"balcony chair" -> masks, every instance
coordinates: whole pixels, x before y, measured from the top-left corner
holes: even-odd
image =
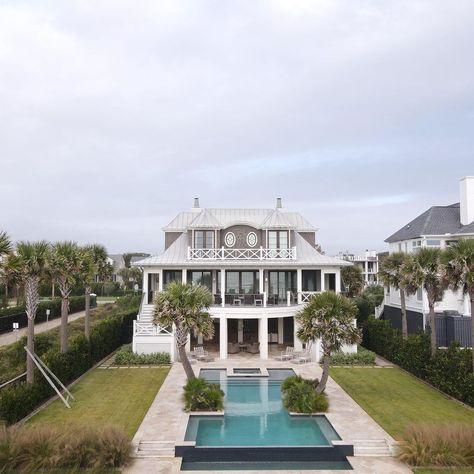
[[[207,350],[206,352],[202,346],[197,346],[199,347],[195,347],[194,351],[194,355],[195,359],[199,360],[208,360],[209,358],[209,354]]]

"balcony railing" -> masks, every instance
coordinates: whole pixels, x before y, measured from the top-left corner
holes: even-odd
[[[188,247],[188,260],[200,259],[201,260],[279,260],[283,259],[288,260],[296,260],[296,247],[285,249],[270,249],[261,247],[253,249],[249,248],[245,249],[221,248],[199,249]]]

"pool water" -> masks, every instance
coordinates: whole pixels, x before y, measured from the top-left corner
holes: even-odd
[[[191,416],[187,428],[185,440],[195,440],[197,446],[203,447],[242,446],[330,446],[332,440],[340,439],[332,426],[324,416],[290,416],[287,410],[282,406],[281,391],[281,384],[284,379],[294,374],[293,369],[268,369],[269,377],[254,378],[227,378],[225,370],[211,369],[202,369],[200,375],[207,380],[215,383],[219,383],[225,394],[224,406],[225,416]]]

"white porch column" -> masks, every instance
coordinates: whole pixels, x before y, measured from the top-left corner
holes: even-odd
[[[217,270],[212,270],[212,274],[211,272],[212,278],[212,292],[214,296],[217,292]]]
[[[264,271],[263,269],[259,269],[259,293],[262,294],[263,294],[265,290],[264,289]]]
[[[186,269],[182,269],[182,282],[183,284],[187,284],[187,271]]]
[[[160,268],[158,272],[159,278],[159,282],[158,290],[159,292],[163,291],[163,270],[161,269]]]
[[[297,330],[299,329],[299,325],[296,319],[294,317],[294,347],[295,351],[301,351],[302,349],[302,344],[300,340],[298,339],[297,334]]]
[[[284,343],[284,318],[278,318],[278,344],[280,344],[280,345]]]
[[[225,307],[225,290],[226,288],[225,269],[221,269],[221,274],[220,279],[221,279],[220,283],[221,289],[222,307]]]
[[[323,269],[321,269],[321,292],[324,292],[326,290],[325,286],[325,275],[326,275]]]
[[[243,319],[238,319],[238,343],[243,343],[243,329],[244,323]]]
[[[338,269],[335,269],[335,289],[336,293],[340,293],[341,291],[341,279],[340,268],[336,268]]]
[[[202,333],[198,333],[197,336],[197,341],[198,345],[202,346],[203,344],[203,337]]]
[[[227,320],[225,315],[220,316],[220,359],[227,359],[228,351],[228,337],[227,324]]]
[[[260,353],[260,358],[265,360],[268,359],[268,319],[265,317],[259,319],[259,339],[260,347],[259,345]]]
[[[148,294],[149,290],[148,285],[148,277],[149,273],[148,272],[144,270],[143,275],[143,279],[142,290],[144,294],[145,292],[145,303],[148,303]]]
[[[297,270],[297,298],[298,304],[301,304],[302,302],[302,270],[303,269],[299,268]]]
[[[191,349],[191,337],[189,333],[187,339],[187,340],[185,348],[188,353]]]

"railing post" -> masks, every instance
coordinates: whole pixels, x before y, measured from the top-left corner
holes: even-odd
[[[259,250],[260,255],[259,257],[261,261],[262,259],[263,261],[263,248],[264,247],[260,246],[260,252]]]
[[[191,254],[190,250],[190,246],[188,246],[187,249],[187,260],[190,260],[190,252]]]
[[[291,304],[291,291],[287,291],[287,306],[290,306]]]
[[[221,251],[221,259],[224,260],[224,246],[222,246]]]
[[[267,293],[265,292],[263,292],[263,306],[266,307],[267,307]]]

